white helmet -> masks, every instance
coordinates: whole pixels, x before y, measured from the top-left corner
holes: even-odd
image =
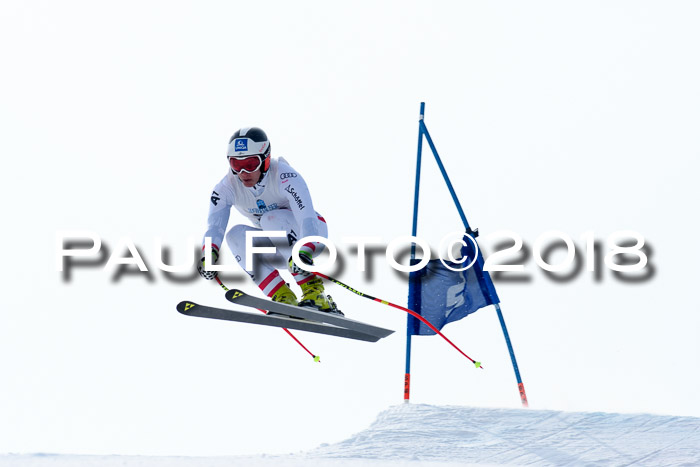
[[[227,157],[243,157],[253,155],[260,155],[264,158],[268,157],[270,153],[270,143],[265,132],[261,129],[256,127],[248,127],[236,131],[230,139],[228,146]]]

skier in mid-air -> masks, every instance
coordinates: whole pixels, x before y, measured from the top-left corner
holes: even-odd
[[[223,237],[240,265],[245,271],[246,245],[246,232],[251,230],[286,231],[287,237],[282,245],[265,237],[255,237],[254,247],[276,247],[276,255],[258,254],[253,256],[254,266],[252,271],[246,271],[262,291],[274,301],[294,305],[312,307],[321,311],[342,314],[326,296],[322,280],[294,264],[291,252],[296,241],[305,237],[316,236],[327,238],[328,232],[325,220],[315,211],[307,185],[301,175],[282,158],[272,158],[270,144],[267,136],[261,128],[251,127],[237,130],[230,139],[227,154],[230,170],[215,187],[211,195],[207,230],[204,237],[211,237],[213,263],[217,262]],[[282,259],[303,292],[299,301],[280,274],[275,264],[277,259]],[[323,243],[309,242],[300,247],[299,256],[306,265],[313,265],[313,258],[323,250]],[[232,205],[256,226],[238,224],[225,232]],[[199,273],[206,279],[211,280],[217,277],[217,271],[206,271],[204,254],[198,266]]]

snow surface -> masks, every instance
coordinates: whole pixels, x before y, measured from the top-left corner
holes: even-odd
[[[225,155],[229,136],[240,126],[261,125],[273,141],[275,156],[285,156],[303,175],[339,251],[337,270],[326,271],[360,291],[403,305],[407,297],[406,278],[387,263],[384,253],[389,242],[412,232],[419,105],[426,102],[425,121],[470,224],[478,228],[486,258],[509,246],[503,231],[522,236],[523,248],[493,261],[524,265],[525,271],[498,273],[495,283],[528,395],[536,409],[668,414],[700,417],[700,303],[698,297],[697,201],[700,197],[700,76],[699,1],[622,0],[613,2],[414,0],[360,1],[125,1],[121,2],[25,0],[1,3],[2,73],[3,153],[2,174],[2,245],[29,245],[31,253],[0,272],[4,300],[0,316],[0,452],[231,456],[309,451],[324,442],[334,444],[367,427],[382,410],[402,400],[406,315],[331,285],[328,290],[351,317],[398,331],[374,345],[314,335],[297,336],[323,361],[317,365],[282,330],[187,318],[173,308],[182,299],[229,307],[218,285],[187,273],[164,273],[158,262],[180,265],[197,261],[213,186],[227,171]],[[498,318],[491,306],[445,328],[446,335],[487,368],[476,372],[439,338],[413,338],[411,396],[423,404],[518,408],[519,396]],[[417,235],[438,250],[442,237],[464,227],[428,145],[424,144]],[[630,229],[644,236],[650,262],[640,276],[614,273],[604,262],[611,233]],[[102,239],[101,253],[58,271],[64,233],[87,230]],[[534,247],[554,230],[574,240],[576,253],[570,269],[551,274],[535,262],[542,255],[552,264],[567,264],[561,241],[547,256],[547,240],[536,257]],[[347,237],[380,237],[367,250],[365,271]],[[255,290],[244,270],[226,274],[226,285]],[[127,242],[140,254],[149,272],[113,260],[132,258]],[[220,265],[236,269],[236,258],[224,247]],[[258,61],[241,57],[241,50],[253,51]],[[580,235],[592,231],[594,249]],[[234,213],[230,226],[244,221]]]
[[[500,409],[404,404],[392,407],[381,413],[369,428],[340,443],[321,446],[311,451],[281,456],[209,457],[78,456],[72,455],[0,455],[0,466],[62,466],[85,465],[105,467],[118,466],[248,466],[255,467],[278,466],[357,466],[364,465],[381,467],[408,466],[499,465],[647,465],[651,466],[674,465],[700,465],[700,418],[642,414],[593,413],[516,409]]]

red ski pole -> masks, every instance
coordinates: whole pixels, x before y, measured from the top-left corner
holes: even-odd
[[[313,354],[307,347],[303,345],[299,339],[295,336],[286,328],[281,328],[295,341],[313,358],[315,362],[320,362],[320,356]],[[216,278],[215,278],[217,282],[225,291],[229,290],[217,276]],[[259,309],[263,313],[267,313],[263,310]]]
[[[430,322],[414,311],[387,301],[379,299],[367,294],[365,294],[333,278],[317,272],[315,272],[316,275],[332,282],[362,297],[405,311],[421,321],[458,351],[462,355],[472,362],[476,368],[484,368],[480,362],[474,360],[465,353],[456,345],[436,328]]]

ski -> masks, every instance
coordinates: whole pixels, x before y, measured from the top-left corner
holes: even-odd
[[[283,317],[275,315],[271,316],[201,305],[191,301],[182,301],[177,306],[177,311],[184,315],[198,317],[240,322],[292,329],[370,342],[374,342],[379,341],[380,337],[351,329],[339,327],[328,324]]]
[[[252,296],[238,289],[232,289],[225,293],[226,299],[233,303],[265,310],[314,321],[333,325],[377,337],[377,339],[387,337],[395,331],[353,320],[336,314],[318,311],[307,307],[301,307],[290,305]]]

